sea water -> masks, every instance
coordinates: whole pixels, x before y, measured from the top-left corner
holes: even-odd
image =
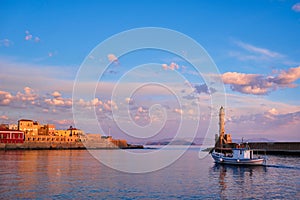
[[[300,199],[300,157],[294,156],[268,156],[268,166],[249,167],[222,165],[216,165],[210,156],[200,159],[198,146],[187,150],[183,156],[167,167],[153,172],[137,174],[120,172],[104,165],[96,159],[86,150],[54,150],[10,151],[0,151],[0,199],[115,199]],[[94,150],[108,157],[123,150]],[[140,150],[130,150],[142,153],[156,149],[142,149]],[[164,151],[172,151],[172,148]]]

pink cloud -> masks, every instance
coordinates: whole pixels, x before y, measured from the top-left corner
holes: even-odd
[[[137,111],[137,112],[142,113],[146,113],[147,111],[147,110],[140,106]]]
[[[112,110],[110,105],[106,103],[105,104],[104,102],[103,107],[106,111],[111,111]]]
[[[28,101],[32,102],[36,100],[37,98],[38,100],[38,95],[34,93],[34,90],[29,87],[25,87],[24,89],[24,93],[18,92],[15,97],[16,97],[17,100],[24,101],[24,102]]]
[[[169,69],[168,68],[168,65],[166,64],[162,64],[162,68],[165,70]]]
[[[175,107],[174,112],[182,115],[183,114],[183,110],[182,109],[178,109],[176,108]]]
[[[296,12],[300,12],[300,3],[297,3],[292,6],[292,10],[294,10]]]
[[[118,58],[113,54],[108,54],[107,57],[110,62],[118,63]]]
[[[59,91],[54,91],[52,94],[53,97],[61,97],[61,93],[57,92]]]
[[[8,120],[9,119],[8,116],[4,115],[2,115],[1,114],[0,119],[4,120]]]
[[[63,125],[70,126],[70,125],[74,126],[74,122],[75,121],[66,119],[63,119],[59,120],[55,120],[52,122],[59,124],[59,125]]]
[[[4,91],[0,91],[0,105],[6,105],[10,104],[13,98],[13,96],[8,92]]]
[[[174,62],[173,61],[170,65],[164,64],[162,64],[162,68],[165,70],[169,70],[167,69],[174,70],[178,70],[180,68],[179,65]]]
[[[128,97],[126,99],[125,97],[125,102],[128,104],[133,104],[133,102],[134,102],[132,98]]]
[[[48,98],[44,99],[44,102],[49,105],[54,106],[64,106],[68,108],[70,108],[72,105],[72,99],[66,98],[64,98],[60,96],[56,96],[56,97],[52,99]]]
[[[299,66],[295,68],[291,68],[286,71],[281,71],[278,76],[273,79],[272,82],[273,80],[276,84],[285,85],[290,85],[292,87],[294,86],[290,84],[294,83],[293,82],[300,78],[300,66]]]
[[[27,35],[24,37],[26,38],[24,39],[28,41],[32,39],[32,35]]]
[[[258,74],[247,74],[235,72],[227,72],[222,75],[222,79],[224,83],[230,85],[232,90],[247,94],[262,95],[269,93],[269,92],[278,88],[291,87],[295,87],[296,85],[294,82],[300,78],[300,66],[295,68],[291,68],[287,70],[283,70],[273,76],[266,76]]]
[[[34,36],[31,34],[30,33],[27,29],[25,32],[25,37],[23,38],[27,41],[33,41],[37,43],[40,42],[40,38],[38,36]]]
[[[252,81],[254,79],[260,75],[256,74],[247,74],[235,72],[227,72],[222,75],[222,79],[225,84],[229,84],[244,85],[250,84]]]
[[[95,99],[91,100],[91,104],[94,106],[99,106],[103,105],[103,102],[97,98],[93,98]]]

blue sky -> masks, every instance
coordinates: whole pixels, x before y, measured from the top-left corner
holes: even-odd
[[[226,89],[227,101],[226,107],[227,129],[236,138],[258,138],[262,137],[277,140],[299,141],[300,115],[300,67],[300,3],[296,1],[158,1],[12,1],[0,0],[0,68],[1,72],[0,87],[0,115],[3,123],[14,123],[20,118],[30,118],[45,122],[51,122],[62,128],[73,123],[71,106],[77,100],[71,99],[74,80],[81,65],[95,47],[108,38],[123,31],[145,27],[159,27],[171,29],[185,34],[203,46],[218,68]],[[104,111],[107,106],[121,109],[122,105],[112,105],[110,96],[113,85],[123,75],[138,64],[151,63],[165,64],[173,68],[167,72],[163,68],[146,68],[134,73],[155,76],[160,73],[165,82],[172,83],[174,88],[182,93],[183,97],[192,97],[189,101],[185,98],[182,107],[178,104],[174,103],[168,92],[146,89],[142,95],[136,94],[137,99],[131,103],[129,110],[132,120],[138,120],[141,126],[148,123],[151,104],[159,103],[166,107],[170,117],[169,122],[156,137],[172,137],[174,126],[181,118],[188,120],[202,117],[204,126],[199,128],[199,138],[208,126],[206,120],[210,114],[209,105],[210,92],[206,90],[203,78],[195,73],[189,63],[167,52],[144,50],[113,59],[107,74],[102,80],[104,84],[97,89],[96,100],[82,98],[81,104],[86,110],[96,106],[97,114],[104,124],[103,131],[110,124],[116,132],[120,131],[111,121],[111,113]],[[173,80],[175,75],[169,72],[174,70],[187,78],[191,88],[185,88],[184,84]],[[131,77],[132,82],[142,82],[144,76]],[[92,129],[88,127],[78,127],[91,132],[97,132],[97,129]],[[194,112],[196,104],[201,111],[201,116]],[[157,113],[156,119],[162,117],[163,113]],[[122,134],[115,137],[128,137]]]

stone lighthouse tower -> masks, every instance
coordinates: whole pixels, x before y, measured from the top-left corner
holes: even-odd
[[[216,146],[217,146],[222,148],[227,145],[225,144],[232,143],[231,135],[229,134],[225,134],[225,110],[222,106],[219,111],[219,136],[217,140]]]
[[[224,138],[225,130],[225,112],[223,107],[221,107],[219,113],[219,134],[220,138]]]

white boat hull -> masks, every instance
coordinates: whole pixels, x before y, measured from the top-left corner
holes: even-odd
[[[212,154],[211,154],[215,162],[221,164],[241,165],[264,165],[265,163],[265,158],[257,158],[249,159],[241,158],[243,159],[227,157],[222,155],[223,154],[212,152]]]

